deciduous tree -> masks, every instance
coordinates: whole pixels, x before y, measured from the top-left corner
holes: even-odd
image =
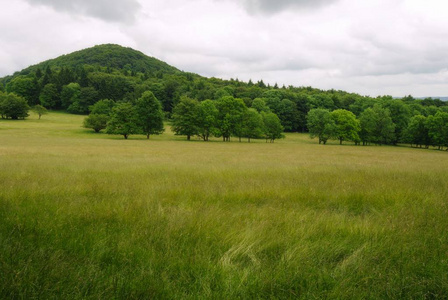
[[[24,98],[13,93],[5,94],[0,92],[0,113],[2,118],[11,119],[23,119],[29,116],[28,112],[30,108],[29,107],[27,102]]]
[[[198,128],[196,124],[197,115],[197,111],[199,104],[197,100],[187,97],[183,96],[178,104],[174,107],[172,117],[172,129],[176,135],[186,135],[188,140],[190,140],[191,136],[198,134]]]
[[[218,135],[223,137],[223,141],[230,141],[231,134],[238,136],[242,136],[242,126],[244,113],[247,108],[243,100],[238,98],[235,98],[231,96],[226,96],[216,101],[216,107],[218,110],[218,116],[217,123]]]
[[[284,138],[283,132],[284,128],[281,124],[280,120],[277,115],[271,112],[272,113],[262,113],[262,115],[264,126],[264,133],[267,141],[269,139],[272,144],[276,139]]]
[[[198,135],[205,141],[208,141],[210,136],[217,130],[216,127],[218,114],[218,110],[215,105],[214,101],[210,100],[205,100],[200,102],[197,109],[196,114],[196,126],[198,131]]]
[[[359,134],[361,128],[359,120],[357,120],[355,115],[351,112],[343,109],[339,109],[331,112],[331,116],[335,124],[335,128],[334,137],[340,141],[340,145],[344,141],[349,140],[354,141],[358,141],[359,137],[358,132]]]
[[[139,121],[137,113],[135,107],[130,103],[118,103],[112,110],[110,118],[107,124],[106,130],[108,134],[118,134],[123,135],[126,140],[130,134],[134,134],[141,133],[141,130],[139,126]]]
[[[48,112],[46,108],[38,104],[39,105],[35,105],[32,109],[32,111],[33,111],[37,114],[40,120],[42,115],[48,114]]]
[[[416,115],[411,118],[405,131],[404,132],[404,141],[416,146],[417,147],[422,147],[423,145],[427,147],[429,146],[430,142],[429,134],[427,124],[427,118],[422,115]]]
[[[309,130],[310,136],[311,138],[318,137],[319,144],[323,143],[325,145],[328,140],[335,134],[336,128],[335,123],[332,117],[330,112],[327,110],[318,108],[310,110],[307,116],[307,126]]]
[[[382,108],[379,104],[375,104],[373,108],[368,108],[363,112],[361,114],[359,119],[361,127],[360,138],[364,144],[371,142],[379,144],[388,144],[394,140],[395,126],[390,116],[389,110]]]
[[[248,142],[255,138],[260,138],[263,136],[264,130],[264,124],[263,119],[261,115],[257,110],[253,108],[249,108],[247,111],[245,116],[244,127],[243,135],[248,138]]]
[[[89,116],[84,119],[84,121],[83,126],[86,128],[90,128],[94,130],[97,133],[106,128],[107,127],[107,123],[109,119],[109,116],[104,114],[90,114]]]
[[[441,149],[445,146],[448,146],[448,113],[444,112],[437,112],[436,114],[427,118],[426,122],[426,126],[428,130],[428,135],[430,139],[431,144]]]
[[[148,91],[143,93],[142,97],[136,101],[136,107],[138,119],[138,123],[142,133],[146,135],[149,140],[150,135],[157,134],[161,134],[164,130],[163,122],[164,116],[162,109],[161,103],[157,99],[152,92]]]

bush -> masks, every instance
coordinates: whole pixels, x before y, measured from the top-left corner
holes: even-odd
[[[93,129],[97,134],[101,130],[106,128],[109,117],[107,115],[103,114],[90,114],[89,116],[85,118],[84,123],[84,127]]]
[[[28,112],[29,112],[30,108],[27,102],[24,98],[11,93],[12,94],[4,94],[0,93],[0,113],[2,118],[7,119],[23,119],[29,116]]]

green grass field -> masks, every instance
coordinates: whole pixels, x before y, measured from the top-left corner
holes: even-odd
[[[122,137],[95,133],[81,127],[83,116],[51,113],[38,120],[34,114],[24,121],[0,121],[0,298],[5,299],[151,299],[277,299],[448,299],[448,152],[384,146],[322,145],[302,134],[288,134],[286,139],[270,144],[260,140],[252,143],[188,141],[169,132],[147,139],[143,136],[132,136],[126,141]]]

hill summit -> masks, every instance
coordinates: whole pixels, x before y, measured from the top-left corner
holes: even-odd
[[[103,44],[77,51],[51,59],[29,67],[15,74],[16,75],[25,75],[31,72],[35,72],[39,68],[43,70],[48,67],[53,68],[60,68],[64,67],[74,69],[78,68],[85,65],[97,66],[116,69],[126,69],[133,72],[152,73],[159,71],[166,73],[174,73],[180,71],[164,62],[152,57],[146,55],[141,52],[128,47],[124,47],[116,44]]]

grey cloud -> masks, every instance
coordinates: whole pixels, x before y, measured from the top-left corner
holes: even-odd
[[[51,0],[25,0],[32,5],[42,5],[50,7],[56,10],[78,15],[84,15],[101,19],[108,22],[131,23],[135,20],[135,16],[142,6],[135,0],[73,0],[69,1]]]
[[[289,9],[309,9],[318,8],[327,5],[332,4],[340,0],[278,0],[274,1],[270,0],[243,0],[244,4],[247,10],[251,13],[256,13],[273,14]]]

